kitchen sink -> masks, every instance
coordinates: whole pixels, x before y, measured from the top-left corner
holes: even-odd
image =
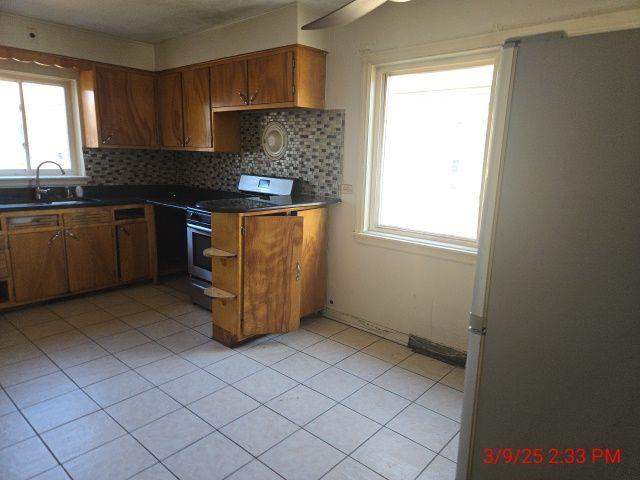
[[[63,205],[79,205],[96,202],[95,201],[97,200],[89,199],[80,199],[76,200],[56,200],[45,202],[39,202],[39,204]]]
[[[46,206],[72,206],[76,205],[79,206],[94,203],[96,200],[88,199],[80,199],[70,200],[66,199],[46,201],[31,201],[25,202],[24,199],[8,199],[4,200],[0,200],[0,205],[10,205],[16,208],[23,208]]]

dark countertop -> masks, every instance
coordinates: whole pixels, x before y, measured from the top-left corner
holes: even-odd
[[[341,202],[336,198],[305,195],[283,196],[264,196],[174,185],[145,185],[141,186],[84,186],[84,200],[65,201],[65,188],[52,188],[50,195],[52,199],[57,199],[50,203],[33,201],[33,188],[20,188],[0,189],[0,212],[23,210],[36,210],[74,208],[142,203],[182,209],[192,208],[206,212],[221,212],[236,213],[304,207],[319,207]]]
[[[211,200],[197,203],[196,208],[209,212],[230,213],[237,213],[295,208],[312,207],[320,207],[341,202],[336,198],[302,195],[280,196],[252,195],[247,197],[223,199]]]

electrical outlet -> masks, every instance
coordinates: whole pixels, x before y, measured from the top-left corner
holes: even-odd
[[[341,190],[342,194],[352,194],[354,193],[354,189],[353,185],[349,184],[342,184],[341,186]]]

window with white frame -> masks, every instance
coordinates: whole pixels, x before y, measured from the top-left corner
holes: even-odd
[[[369,123],[369,139],[364,227],[365,234],[471,251],[476,248],[492,88],[495,57],[473,55],[372,66]]]
[[[0,70],[0,150],[0,178],[15,177],[34,177],[39,164],[46,161],[56,162],[62,167],[67,175],[82,175],[79,133],[74,81],[70,79],[31,75]],[[44,164],[41,169],[41,175],[60,175],[60,171],[54,164]]]

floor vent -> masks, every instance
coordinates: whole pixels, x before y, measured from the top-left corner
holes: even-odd
[[[466,352],[461,351],[417,336],[410,335],[408,346],[416,352],[453,365],[464,367],[466,363]]]

